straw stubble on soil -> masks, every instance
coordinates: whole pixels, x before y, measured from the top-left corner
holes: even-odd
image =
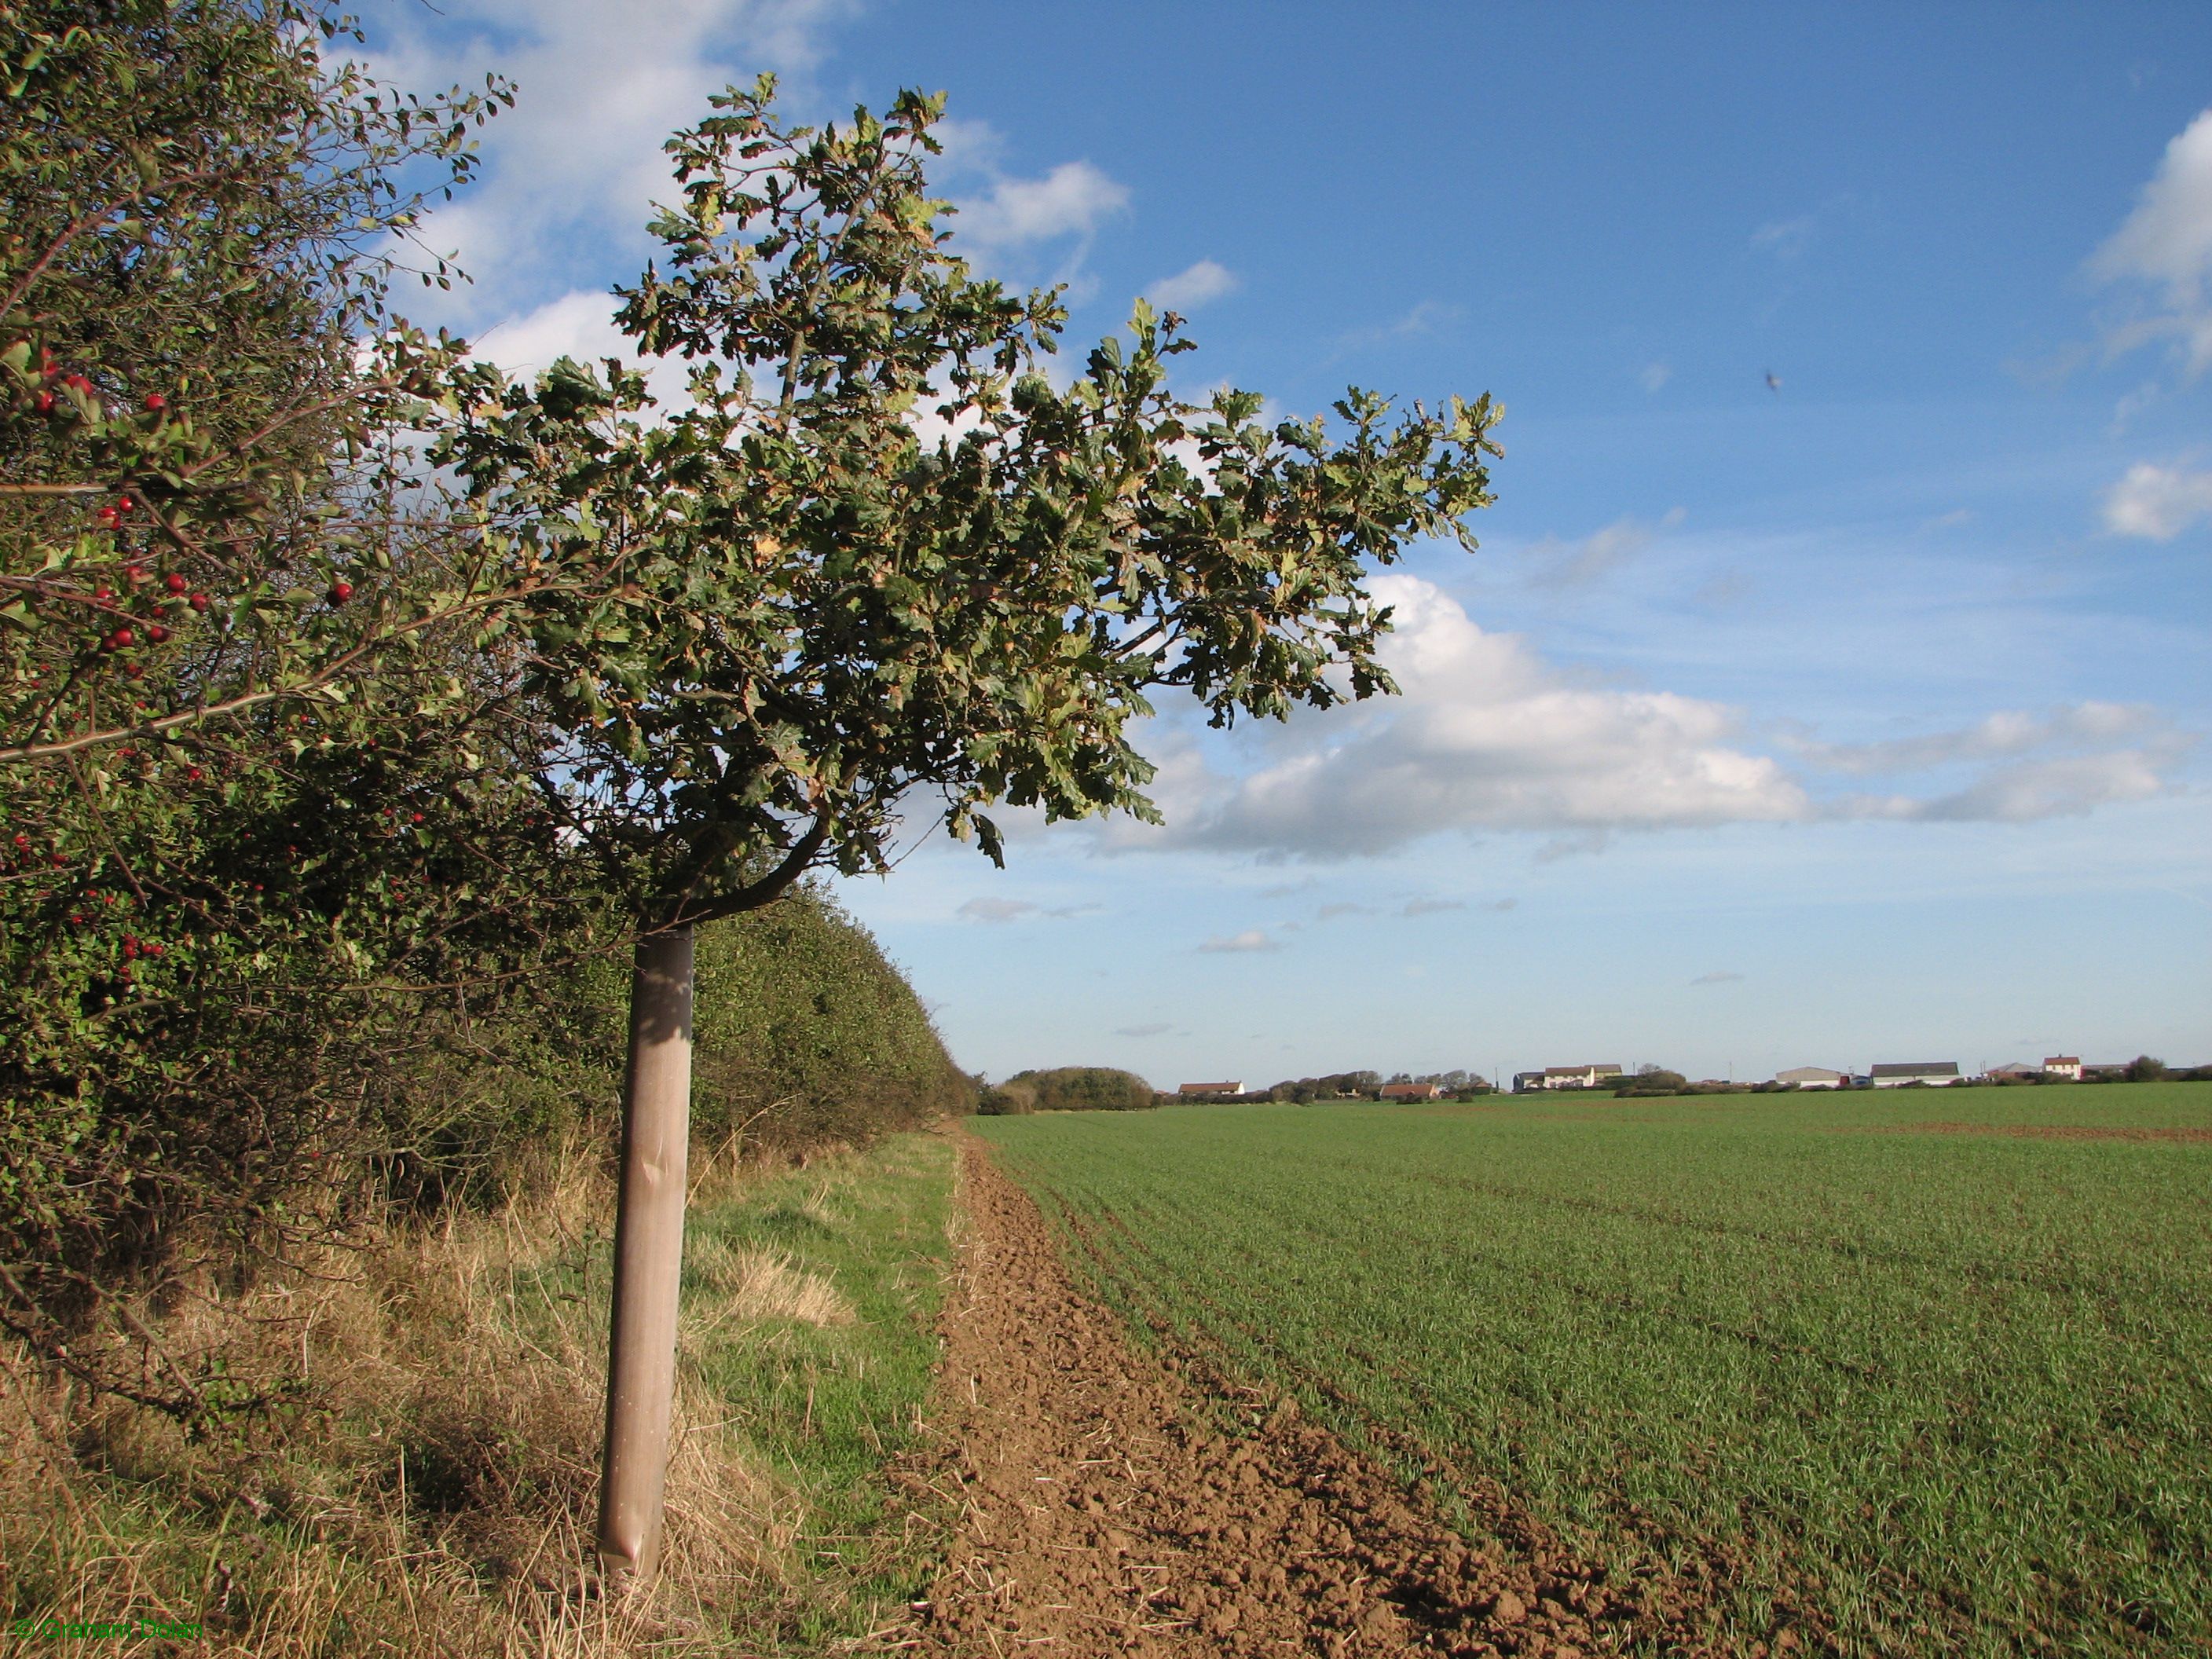
[[[957,1508],[953,1540],[940,1576],[917,1613],[921,1640],[943,1652],[1006,1654],[1039,1645],[1057,1652],[1129,1655],[1425,1654],[1566,1656],[1619,1650],[1633,1641],[1638,1606],[1525,1516],[1503,1510],[1489,1517],[1495,1542],[1473,1546],[1389,1474],[1300,1416],[1292,1401],[1245,1391],[1224,1425],[1218,1389],[1197,1385],[1188,1361],[1134,1350],[1115,1316],[1079,1292],[1035,1204],[963,1137],[966,1236],[962,1285],[946,1310],[940,1419],[943,1450],[910,1474]]]

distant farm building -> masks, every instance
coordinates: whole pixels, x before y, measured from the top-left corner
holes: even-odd
[[[1961,1078],[1956,1061],[1929,1062],[1877,1063],[1871,1067],[1870,1080],[1875,1087],[1896,1087],[1913,1084],[1939,1086],[1958,1083]]]
[[[1849,1079],[1849,1074],[1827,1068],[1814,1066],[1801,1066],[1777,1072],[1774,1082],[1800,1088],[1814,1088],[1832,1089],[1843,1086]]]
[[[2083,1063],[2078,1056],[2059,1056],[2045,1057],[2042,1065],[2042,1073],[2045,1076],[2079,1081],[2083,1074]]]
[[[1516,1073],[1513,1083],[1516,1092],[1524,1092],[1534,1089],[1589,1088],[1605,1086],[1619,1081],[1624,1074],[1621,1066],[1601,1064],[1547,1067],[1541,1071]]]
[[[1178,1096],[1187,1098],[1214,1098],[1241,1094],[1244,1091],[1241,1080],[1205,1083],[1185,1083],[1179,1085]]]
[[[1439,1097],[1444,1093],[1441,1085],[1432,1083],[1395,1083],[1383,1085],[1380,1092],[1383,1100],[1429,1100]]]
[[[1993,1079],[2039,1079],[2044,1073],[2041,1068],[2029,1066],[2022,1062],[2011,1062],[2001,1066],[1990,1067],[1985,1075]]]

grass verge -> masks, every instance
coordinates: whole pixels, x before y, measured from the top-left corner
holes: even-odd
[[[82,1399],[8,1352],[0,1367],[0,1650],[50,1651],[55,1641],[8,1632],[53,1622],[200,1625],[200,1640],[135,1632],[99,1643],[110,1654],[532,1656],[813,1652],[864,1638],[927,1572],[931,1539],[895,1526],[882,1466],[915,1435],[936,1352],[933,1319],[950,1268],[953,1153],[941,1138],[905,1134],[794,1168],[708,1170],[693,1194],[665,1572],[651,1593],[608,1603],[586,1570],[603,1389],[611,1190],[580,1156],[546,1192],[489,1213],[364,1237],[289,1274],[237,1290],[210,1274],[160,1322],[172,1348],[220,1344],[243,1374],[292,1403],[232,1436],[191,1442],[146,1413]]]

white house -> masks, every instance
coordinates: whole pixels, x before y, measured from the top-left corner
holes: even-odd
[[[1956,1061],[1939,1062],[1877,1063],[1871,1067],[1870,1079],[1875,1087],[1896,1087],[1915,1083],[1935,1086],[1950,1085],[1961,1080]]]
[[[1593,1064],[1577,1066],[1547,1067],[1542,1073],[1540,1086],[1547,1089],[1573,1088],[1595,1088],[1617,1083],[1623,1076],[1623,1069],[1620,1065]]]
[[[2083,1067],[2080,1056],[2061,1056],[2045,1057],[2041,1070],[2045,1077],[2058,1078],[2074,1081],[2081,1081]]]
[[[1791,1085],[1801,1089],[1812,1088],[1832,1089],[1841,1087],[1849,1079],[1849,1073],[1816,1066],[1801,1066],[1778,1072],[1773,1079],[1776,1083]]]

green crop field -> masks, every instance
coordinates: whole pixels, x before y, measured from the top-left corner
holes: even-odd
[[[2212,1626],[2212,1083],[1727,1097],[1633,1102],[1504,1099],[1458,1107],[1255,1106],[978,1120],[1007,1168],[1040,1196],[1106,1297],[1148,1328],[1286,1387],[1352,1440],[1504,1488],[1616,1571],[1711,1573],[1712,1636],[1737,1647],[1778,1634],[1847,1653],[2205,1653]]]

